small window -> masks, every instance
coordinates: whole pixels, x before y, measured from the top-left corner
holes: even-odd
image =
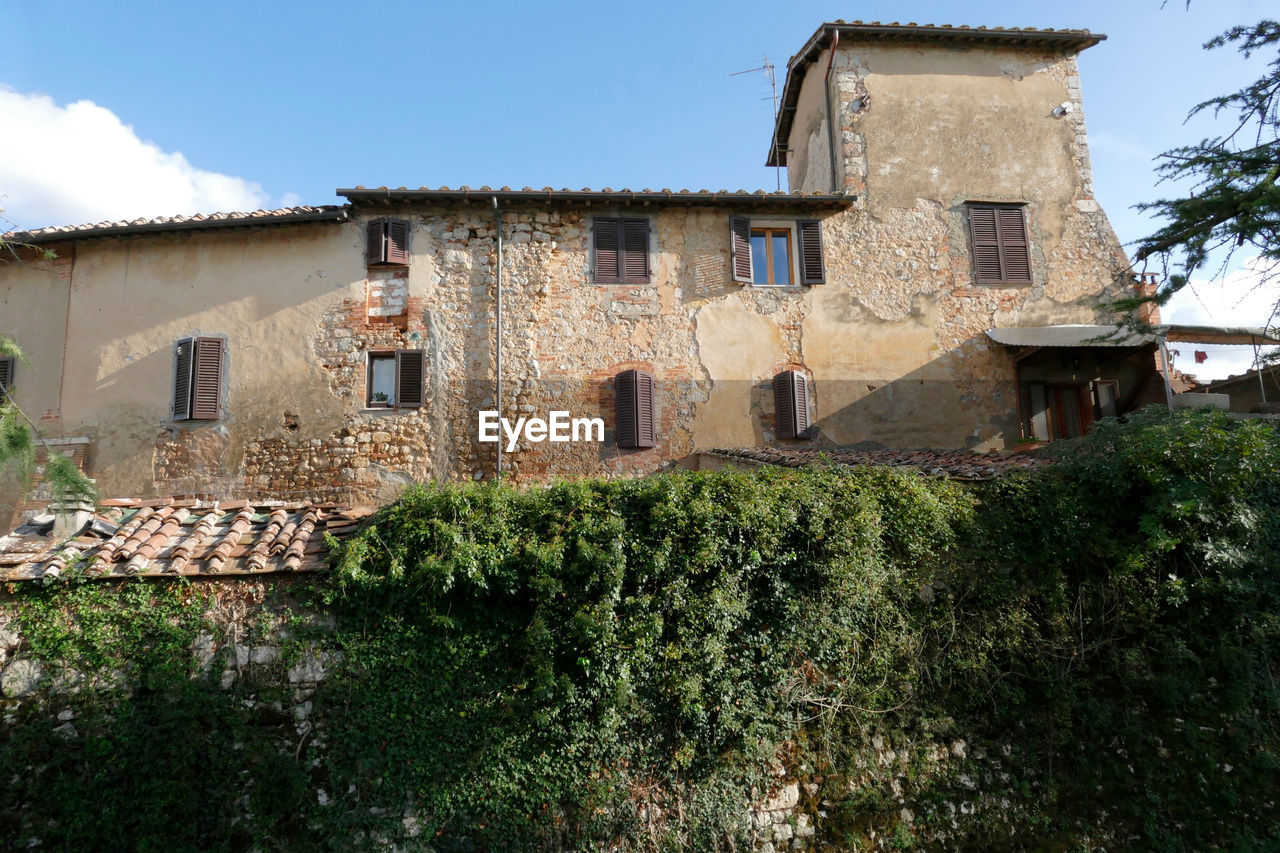
[[[407,265],[410,259],[409,246],[411,229],[409,220],[386,218],[369,221],[367,228],[366,261],[368,266],[385,265]]]
[[[1032,282],[1026,220],[1022,205],[969,204],[968,211],[975,282],[981,284],[1027,284]]]
[[[368,353],[366,406],[370,408],[420,408],[424,402],[425,354],[422,350],[397,350]]]
[[[636,284],[649,283],[651,279],[649,263],[649,220],[642,218],[613,218],[597,217],[592,220],[593,280],[597,283],[615,283]]]
[[[789,228],[753,228],[750,233],[752,265],[752,284],[791,285],[791,232]]]
[[[625,449],[650,448],[656,446],[654,407],[655,380],[651,373],[641,370],[632,369],[622,372],[615,377],[615,394],[617,418],[617,429],[616,433],[618,446]]]
[[[210,337],[194,337],[180,340],[175,344],[175,363],[172,412],[173,420],[218,420],[221,415],[221,408],[225,343],[223,339]]]
[[[5,399],[9,390],[12,386],[16,363],[15,357],[0,355],[0,402]]]
[[[775,436],[780,439],[807,438],[810,426],[810,408],[808,398],[808,381],[806,376],[798,371],[785,371],[776,375],[773,380],[773,387],[775,399]]]
[[[734,216],[730,221],[733,280],[761,285],[785,286],[797,283],[808,284],[820,284],[825,282],[825,274],[820,223],[816,220],[803,220],[792,222],[754,221],[746,217]]]

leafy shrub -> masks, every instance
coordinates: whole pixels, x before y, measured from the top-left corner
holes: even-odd
[[[257,685],[254,703],[219,688],[190,664],[190,642],[208,605],[186,585],[60,583],[18,590],[15,604],[34,653],[100,674],[123,668],[137,688],[83,693],[70,742],[32,705],[0,735],[0,778],[33,780],[0,793],[0,838],[13,847],[39,837],[47,847],[334,849],[741,849],[748,840],[745,803],[765,798],[778,778],[814,780],[801,799],[821,838],[844,849],[870,849],[876,837],[899,849],[1275,849],[1280,846],[1280,687],[1280,441],[1273,427],[1216,413],[1149,410],[1057,448],[1059,462],[1045,472],[968,487],[898,471],[828,469],[660,475],[637,481],[585,481],[519,490],[490,484],[414,488],[340,546],[310,605],[337,615],[338,630],[321,640],[344,661],[316,692],[306,734],[259,717],[270,685]]]

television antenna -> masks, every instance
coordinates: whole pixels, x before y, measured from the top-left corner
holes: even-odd
[[[760,72],[764,72],[768,79],[771,90],[771,96],[760,100],[772,100],[774,127],[777,128],[778,108],[775,67],[769,60],[766,54],[762,56],[762,66],[731,73],[729,76],[733,77]],[[781,166],[775,166],[776,188],[781,191]],[[774,158],[774,163],[778,162],[776,147],[778,142],[775,140]]]

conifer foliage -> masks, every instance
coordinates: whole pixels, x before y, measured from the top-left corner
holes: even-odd
[[[1261,257],[1262,283],[1272,282],[1280,272],[1280,38],[1280,21],[1264,20],[1250,26],[1236,26],[1204,44],[1207,50],[1233,45],[1246,57],[1260,54],[1272,56],[1263,76],[1235,92],[1207,100],[1191,109],[1189,118],[1205,112],[1234,118],[1230,131],[1164,152],[1157,170],[1162,180],[1190,187],[1185,195],[1139,205],[1138,210],[1155,212],[1166,224],[1137,244],[1135,262],[1155,259],[1162,263],[1167,280],[1157,299],[1162,302],[1186,285],[1191,274],[1206,267],[1216,252],[1225,251],[1227,260],[1234,251],[1250,247]],[[1268,325],[1276,323],[1274,310]]]

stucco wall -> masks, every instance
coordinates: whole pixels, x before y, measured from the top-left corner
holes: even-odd
[[[814,177],[830,175],[822,86],[829,50],[807,68],[789,140],[788,171],[792,190],[844,189],[859,196],[858,205],[832,225],[843,248],[828,268],[840,290],[813,290],[814,310],[805,322],[806,358],[820,389],[824,431],[839,443],[873,440],[900,446],[924,443],[1000,448],[1017,439],[1011,363],[1005,351],[989,344],[983,333],[988,327],[1110,322],[1106,302],[1131,290],[1127,258],[1093,195],[1080,84],[1074,57],[1017,49],[842,41],[835,54],[831,79],[836,125],[837,185],[820,186]],[[994,287],[974,284],[966,209],[970,200],[1024,204],[1029,231],[1033,282],[1029,285]]]
[[[51,423],[58,417],[60,376],[64,354],[64,333],[75,251],[75,246],[68,244],[51,247],[58,254],[54,260],[47,260],[30,250],[7,256],[0,263],[0,334],[15,340],[22,349],[26,360],[16,364],[12,397],[33,420]]]

